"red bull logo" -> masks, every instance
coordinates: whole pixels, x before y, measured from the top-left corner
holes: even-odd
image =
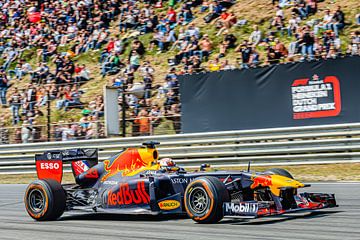
[[[105,160],[104,163],[104,168],[107,173],[103,176],[101,180],[102,182],[115,175],[120,172],[122,173],[122,176],[126,176],[136,170],[147,165],[145,162],[143,162],[141,157],[139,153],[136,149],[127,149],[120,155],[119,155],[111,164],[109,160]]]
[[[108,206],[128,205],[135,204],[148,204],[150,200],[150,197],[145,188],[145,184],[144,181],[142,181],[137,183],[136,189],[130,189],[130,187],[128,183],[121,183],[120,186],[119,190],[114,192],[110,190],[107,195],[107,202]]]
[[[262,187],[267,187],[272,186],[272,179],[271,175],[264,175],[266,176],[259,175],[261,176],[257,176],[253,178],[253,182],[251,186],[249,186],[253,189],[261,186]]]

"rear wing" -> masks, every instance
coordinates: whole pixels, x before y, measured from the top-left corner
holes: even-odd
[[[75,176],[87,170],[98,163],[98,149],[78,149],[56,150],[46,151],[42,154],[36,154],[35,159],[37,175],[39,179],[53,179],[61,183],[63,174],[63,163],[71,162],[72,170]]]

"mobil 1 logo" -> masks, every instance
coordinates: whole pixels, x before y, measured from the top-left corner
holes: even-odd
[[[225,202],[223,205],[223,209],[225,217],[226,216],[256,216],[256,214],[258,210],[258,203],[254,202],[242,202],[238,203],[230,202]]]

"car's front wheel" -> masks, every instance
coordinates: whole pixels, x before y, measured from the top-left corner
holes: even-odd
[[[223,218],[223,203],[231,200],[230,199],[229,194],[224,184],[216,177],[207,176],[205,177],[200,177],[196,179],[188,185],[185,191],[184,202],[186,211],[189,217],[190,217],[195,221],[199,223],[215,223],[219,221]]]
[[[66,203],[66,194],[60,183],[50,179],[44,180],[37,180],[33,182],[27,187],[24,198],[25,207],[29,215],[34,219],[38,221],[44,221],[55,220],[60,217],[63,213],[65,209]]]

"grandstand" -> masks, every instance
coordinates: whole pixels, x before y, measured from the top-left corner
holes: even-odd
[[[180,132],[180,108],[177,76],[203,71],[214,71],[238,68],[250,68],[293,61],[308,61],[340,57],[346,55],[358,55],[360,51],[360,2],[356,0],[320,1],[312,0],[204,1],[92,1],[65,1],[61,2],[41,0],[36,2],[0,1],[2,11],[0,21],[0,46],[2,70],[0,74],[0,93],[7,96],[2,96],[0,115],[2,143],[54,140],[86,139],[103,137],[103,116],[104,106],[102,95],[104,85],[119,87],[119,92],[141,92],[137,94],[127,94],[126,101],[127,133],[132,136]],[[47,136],[47,110],[50,109],[51,133]],[[118,103],[123,106],[121,96]]]

